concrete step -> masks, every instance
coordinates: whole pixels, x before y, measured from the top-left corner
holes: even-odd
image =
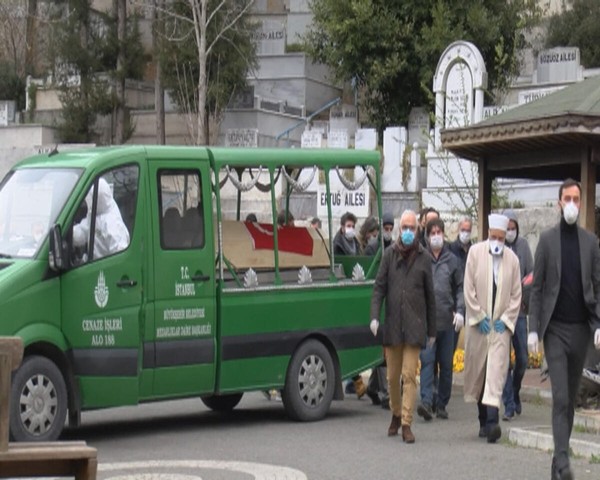
[[[541,381],[539,370],[527,369],[520,394],[523,405],[524,414],[520,419],[517,415],[511,423],[501,422],[502,429],[508,428],[508,440],[514,444],[528,448],[534,448],[545,451],[553,452],[553,443],[551,421],[551,411],[547,408],[552,406],[552,398],[549,380]],[[575,413],[574,422],[574,427],[570,443],[573,454],[590,460],[594,458],[595,462],[600,459],[600,410],[580,410]],[[457,390],[462,389],[463,381],[463,374],[454,374],[454,386]],[[527,405],[544,405],[546,414],[541,411],[536,414],[534,410]],[[516,422],[526,423],[520,427]]]
[[[552,452],[554,447],[553,444],[552,427],[547,425],[522,428],[515,427],[509,428],[508,438],[510,442],[519,446]],[[588,459],[600,459],[600,436],[597,434],[574,432],[570,441],[570,447],[574,455]]]

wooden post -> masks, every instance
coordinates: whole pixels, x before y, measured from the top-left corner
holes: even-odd
[[[487,238],[488,230],[488,216],[491,210],[492,188],[492,177],[487,167],[487,162],[484,160],[478,160],[478,176],[479,180],[478,185],[479,190],[478,203],[478,218],[476,219],[478,227],[478,240],[481,241]]]
[[[4,452],[8,450],[9,427],[10,403],[11,379],[11,372],[19,366],[22,360],[23,354],[23,343],[21,338],[15,337],[0,337],[0,452]]]
[[[0,452],[8,451],[9,423],[9,418],[10,406],[9,404],[10,396],[11,360],[8,352],[0,351]]]
[[[595,205],[596,183],[596,165],[592,161],[592,147],[582,149],[581,160],[581,187],[582,191],[579,221],[580,226],[592,232],[595,232]]]

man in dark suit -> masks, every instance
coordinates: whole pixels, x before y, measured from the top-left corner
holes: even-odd
[[[569,460],[569,441],[573,424],[575,400],[590,339],[590,332],[594,331],[594,346],[600,350],[600,251],[596,236],[577,225],[581,196],[581,186],[575,181],[569,178],[559,188],[559,204],[562,215],[558,225],[542,233],[535,255],[533,281],[530,300],[528,345],[530,352],[537,353],[539,339],[543,340],[545,354],[551,379],[553,404],[552,413],[552,422],[554,442],[554,453],[552,463],[552,479],[569,480],[573,478]]]

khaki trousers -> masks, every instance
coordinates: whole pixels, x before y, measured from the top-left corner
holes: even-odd
[[[385,346],[385,353],[387,365],[387,372],[388,388],[390,400],[390,408],[395,416],[401,417],[401,424],[409,426],[412,424],[413,413],[416,399],[416,374],[421,347],[417,346],[405,344],[389,346]],[[402,394],[401,389],[400,378],[402,378]]]

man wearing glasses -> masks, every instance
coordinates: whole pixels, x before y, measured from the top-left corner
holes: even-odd
[[[385,300],[385,316],[382,329],[387,367],[388,388],[392,413],[392,419],[388,431],[388,436],[397,436],[401,425],[402,431],[402,438],[405,443],[415,443],[415,438],[411,428],[416,397],[416,372],[421,349],[427,345],[433,345],[436,335],[436,309],[431,264],[431,256],[416,238],[417,220],[415,212],[408,210],[402,214],[400,221],[400,236],[398,241],[385,250],[375,282],[371,305],[371,332],[376,336],[378,331],[381,306]],[[403,386],[402,393],[400,387],[400,378]]]

